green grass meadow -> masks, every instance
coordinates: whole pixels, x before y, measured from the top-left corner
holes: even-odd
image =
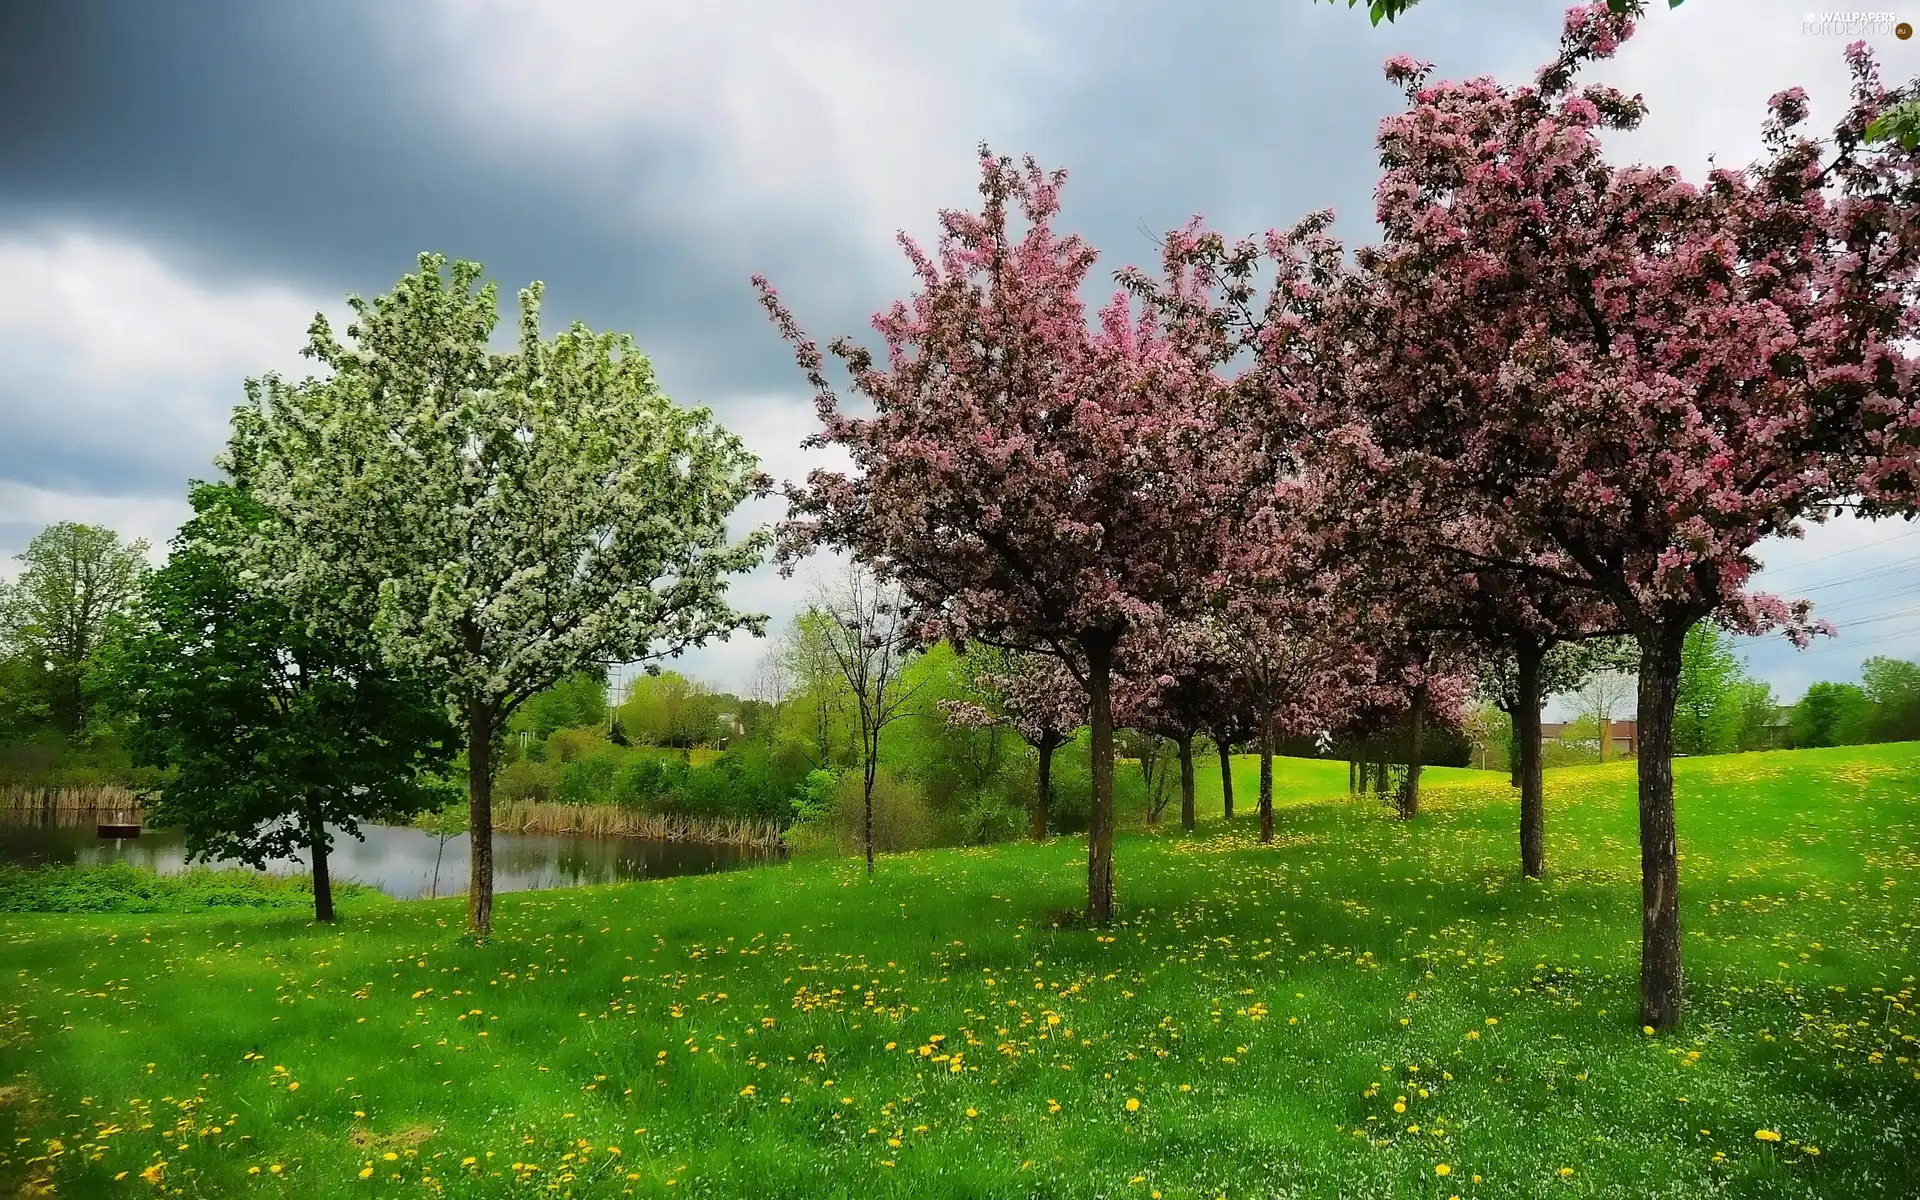
[[[0,917],[0,1194],[259,1196],[1352,1197],[1910,1197],[1920,1194],[1920,936],[1920,744],[1689,759],[1677,764],[1689,1009],[1678,1033],[1649,1037],[1636,1026],[1639,902],[1631,762],[1549,774],[1549,880],[1519,878],[1515,799],[1501,775],[1434,771],[1424,814],[1410,826],[1345,795],[1345,764],[1282,763],[1277,843],[1255,842],[1253,760],[1236,762],[1238,821],[1218,820],[1217,772],[1200,834],[1133,832],[1116,847],[1120,918],[1107,930],[1080,927],[1084,841],[926,852],[883,859],[871,883],[855,861],[817,860],[707,877],[501,896],[490,943],[465,941],[461,900],[363,906],[326,929],[289,910]]]

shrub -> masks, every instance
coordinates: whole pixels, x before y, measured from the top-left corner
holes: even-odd
[[[612,789],[613,802],[624,807],[651,809],[662,808],[661,799],[679,786],[687,772],[687,766],[676,758],[668,759],[641,749],[628,754],[616,774]]]
[[[559,803],[582,806],[614,803],[615,779],[620,765],[618,748],[607,746],[563,763],[558,790]]]
[[[548,760],[564,764],[589,755],[610,745],[607,734],[599,728],[568,728],[556,731],[546,739],[545,750]]]
[[[814,769],[808,773],[792,799],[793,819],[802,823],[819,819],[832,811],[834,794],[839,785],[839,776],[833,771],[825,769]]]
[[[968,799],[960,812],[960,831],[962,840],[969,844],[985,844],[1013,840],[1025,833],[1028,822],[1027,813],[999,792],[986,790]]]
[[[554,801],[559,791],[561,769],[555,764],[542,761],[521,760],[509,764],[501,770],[495,782],[494,794],[500,800],[520,803],[531,802],[549,803]]]
[[[0,912],[75,913],[175,913],[227,908],[267,908],[311,911],[313,904],[311,876],[274,876],[243,870],[196,869],[168,877],[121,862],[98,866],[0,867]],[[386,899],[375,888],[351,882],[332,882],[336,903],[378,903]]]
[[[873,842],[876,853],[891,853],[924,848],[936,842],[935,822],[920,788],[909,780],[883,768],[876,775],[873,797]],[[841,851],[850,854],[864,853],[864,819],[863,775],[859,772],[849,772],[840,779],[834,798],[833,823]]]

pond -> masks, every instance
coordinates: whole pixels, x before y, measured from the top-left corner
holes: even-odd
[[[778,854],[757,848],[641,838],[493,834],[496,891],[529,890],[707,873],[774,862]],[[448,839],[442,849],[436,836],[411,827],[361,826],[364,842],[335,831],[335,845],[329,859],[332,877],[371,885],[397,900],[463,894],[469,869],[468,840],[464,834]],[[145,828],[137,839],[117,840],[97,837],[95,814],[63,813],[26,816],[0,814],[0,863],[31,865],[127,863],[169,875],[187,869],[184,837],[178,830]],[[274,861],[267,868],[273,874],[305,873],[304,861]],[[217,861],[210,866],[232,868],[240,864]]]

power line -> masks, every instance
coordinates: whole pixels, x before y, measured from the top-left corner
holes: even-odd
[[[1872,542],[1862,544],[1778,568],[1769,573],[1776,574],[1786,574],[1829,560],[1920,535],[1920,529],[1909,529],[1903,532]]]
[[[1790,590],[1798,592],[1816,592],[1859,583],[1891,575],[1901,574],[1920,568],[1920,555],[1882,565],[1869,570],[1812,585],[1796,587]]]
[[[1782,651],[1777,658],[1771,657],[1766,660],[1769,664],[1787,664],[1803,658],[1845,651],[1855,651],[1920,637],[1920,624],[1891,630],[1884,629],[1875,631],[1873,636],[1859,639],[1841,638],[1822,641],[1804,650],[1792,648]]]
[[[1890,600],[1910,599],[1920,596],[1920,591],[1897,591],[1877,592],[1864,596],[1843,600],[1828,604],[1819,604],[1814,607],[1814,616],[1820,618],[1829,618],[1836,613],[1873,605]]]

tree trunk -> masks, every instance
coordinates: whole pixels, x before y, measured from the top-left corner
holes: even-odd
[[[1523,873],[1528,878],[1543,878],[1545,870],[1544,835],[1544,792],[1540,728],[1542,701],[1541,669],[1547,648],[1542,642],[1525,639],[1516,644],[1519,701],[1512,715],[1513,739],[1512,769],[1520,794],[1520,839]]]
[[[1182,799],[1181,821],[1183,830],[1191,833],[1196,827],[1195,773],[1192,750],[1192,733],[1181,735],[1177,741],[1181,773]]]
[[[1262,713],[1260,725],[1260,777],[1259,800],[1260,837],[1261,843],[1272,843],[1274,830],[1273,807],[1273,763],[1274,735],[1272,713]]]
[[[1678,900],[1677,842],[1672,764],[1673,730],[1685,624],[1675,623],[1640,635],[1638,797],[1642,864],[1643,928],[1641,979],[1641,1024],[1660,1030],[1675,1028],[1681,1020],[1683,998],[1683,960]]]
[[[873,877],[875,866],[873,835],[873,794],[878,754],[866,753],[867,762],[863,770],[864,780],[864,818],[863,837],[868,877]]]
[[[1411,820],[1418,816],[1420,779],[1423,766],[1423,742],[1427,701],[1427,691],[1424,682],[1414,690],[1409,716],[1409,739],[1407,775],[1398,795],[1398,811],[1401,819]]]
[[[1359,765],[1357,759],[1351,757],[1352,752],[1350,749],[1348,762],[1349,768],[1349,795],[1355,795],[1359,792],[1358,780]]]
[[[309,798],[306,808],[305,822],[309,848],[316,922],[333,922],[335,916],[328,861],[328,844],[320,805],[316,799]]]
[[[1521,720],[1519,714],[1521,707],[1517,706],[1513,711],[1508,712],[1510,728],[1509,751],[1509,763],[1510,785],[1516,789],[1523,788],[1523,781]],[[1535,669],[1537,677],[1538,667],[1537,663]]]
[[[1226,821],[1231,822],[1234,817],[1234,802],[1231,746],[1223,740],[1216,743],[1220,760],[1222,779],[1223,816]]]
[[[1111,920],[1113,909],[1114,768],[1111,699],[1111,667],[1115,639],[1097,634],[1083,641],[1088,663],[1088,680],[1091,715],[1091,760],[1092,791],[1089,816],[1088,921],[1103,926]]]
[[[1050,731],[1043,734],[1036,748],[1039,758],[1036,800],[1031,816],[1030,835],[1033,841],[1044,841],[1047,836],[1050,801],[1050,778],[1052,757],[1061,740],[1058,736]]]
[[[473,700],[467,705],[469,778],[469,824],[470,852],[469,930],[479,938],[490,935],[493,903],[493,875],[491,793],[492,784],[491,741],[494,724],[494,708],[484,700]]]

